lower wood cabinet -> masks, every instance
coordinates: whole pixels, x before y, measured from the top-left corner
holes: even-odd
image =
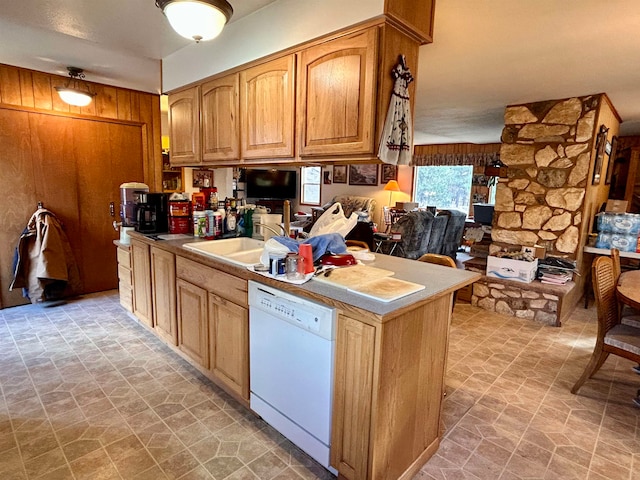
[[[119,284],[118,284],[120,303],[128,312],[133,312],[133,301],[131,259],[129,246],[125,245],[119,245],[117,248],[118,276]]]
[[[175,266],[177,301],[178,348],[199,365],[207,369],[211,374],[211,378],[215,380],[229,391],[244,399],[249,400],[249,327],[247,301],[247,281],[182,257],[176,256]]]
[[[147,244],[132,239],[130,246],[130,254],[132,274],[133,304],[133,312],[135,316],[149,327],[153,328],[153,314],[151,286],[150,248]]]
[[[154,328],[157,334],[173,345],[177,345],[178,337],[176,311],[176,287],[175,254],[151,246],[150,252],[151,258],[152,298],[154,317]]]
[[[333,407],[334,411],[331,444],[331,465],[339,471],[341,477],[350,480],[367,479],[369,454],[375,344],[375,327],[340,314],[337,326],[336,354]]]
[[[196,363],[205,368],[209,368],[209,342],[208,333],[209,325],[207,307],[207,291],[182,279],[177,279],[176,283],[177,297],[177,314],[178,348]]]
[[[249,399],[249,347],[248,343],[249,331],[248,309],[231,302],[217,295],[209,293],[210,343],[210,369],[216,377],[232,390],[244,398]]]

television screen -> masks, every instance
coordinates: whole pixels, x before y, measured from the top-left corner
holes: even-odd
[[[269,170],[247,169],[245,172],[245,178],[246,184],[245,191],[246,197],[250,198],[267,199],[292,199],[296,197],[297,178],[296,171],[292,170]]]

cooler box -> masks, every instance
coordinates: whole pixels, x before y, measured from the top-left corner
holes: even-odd
[[[503,279],[513,280],[525,283],[531,283],[536,277],[538,262],[537,258],[532,262],[492,256],[487,256],[487,268],[486,273],[487,277],[493,277]]]

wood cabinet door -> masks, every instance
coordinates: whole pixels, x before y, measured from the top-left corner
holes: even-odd
[[[209,342],[208,331],[207,291],[181,279],[177,279],[176,283],[177,295],[178,348],[196,363],[206,368],[209,368],[209,359],[208,346]]]
[[[340,314],[338,318],[337,333],[331,452],[331,465],[339,471],[341,477],[351,480],[363,479],[367,478],[373,380],[373,371],[375,347],[375,328]]]
[[[247,308],[242,307],[209,292],[209,308],[211,324],[210,333],[210,369],[224,384],[247,400],[249,399],[249,367],[248,363],[249,353],[248,337],[249,333],[248,312]]]
[[[240,72],[241,98],[241,118],[242,158],[261,158],[294,157],[294,123],[295,81],[294,77],[295,55],[291,54],[248,69]]]
[[[202,103],[202,162],[213,162],[223,160],[234,160],[239,159],[239,85],[238,74],[233,74],[204,83],[201,88]]]
[[[134,315],[149,327],[153,328],[153,313],[151,287],[150,249],[148,245],[132,239],[130,246],[132,273],[133,305]]]
[[[303,50],[299,55],[298,74],[297,107],[299,152],[300,156],[323,155],[343,155],[372,154],[374,150],[375,104],[378,32],[376,26],[357,34],[337,39]]]
[[[176,279],[175,258],[174,254],[151,246],[150,252],[151,254],[151,267],[153,307],[155,324],[154,327],[159,336],[163,337],[166,341],[177,346],[178,339],[176,313]]]
[[[170,95],[168,101],[169,107],[169,124],[171,148],[171,155],[170,160],[172,165],[188,165],[199,164],[201,160],[200,133],[200,87],[196,86],[180,92]]]

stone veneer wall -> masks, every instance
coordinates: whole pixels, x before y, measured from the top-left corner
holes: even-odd
[[[595,119],[602,98],[602,94],[556,101],[548,101],[507,107],[505,111],[505,125],[502,136],[501,159],[508,167],[508,180],[502,179],[497,186],[492,237],[491,253],[504,249],[518,249],[523,245],[541,245],[547,247],[547,254],[575,259],[580,245],[580,231],[584,216],[583,202],[588,184],[588,177],[595,134]]]
[[[503,314],[531,320],[552,326],[560,326],[563,318],[568,314],[567,300],[566,295],[573,287],[573,283],[563,286],[554,286],[537,283],[529,284],[487,277],[474,283],[471,301],[472,305],[488,310]]]
[[[508,167],[508,178],[500,180],[497,186],[490,255],[502,250],[520,250],[522,245],[540,245],[546,247],[547,255],[577,260],[579,269],[584,272],[581,250],[595,204],[599,204],[602,189],[599,185],[594,193],[589,174],[591,168],[597,127],[600,122],[608,123],[610,115],[602,114],[605,103],[608,112],[612,109],[605,94],[511,106],[505,109],[505,125],[502,136],[501,159]],[[563,286],[544,285],[539,282],[527,284],[485,277],[473,286],[472,303],[485,309],[560,327],[562,319],[568,315],[582,294],[582,278]],[[603,176],[607,168],[603,165]]]

